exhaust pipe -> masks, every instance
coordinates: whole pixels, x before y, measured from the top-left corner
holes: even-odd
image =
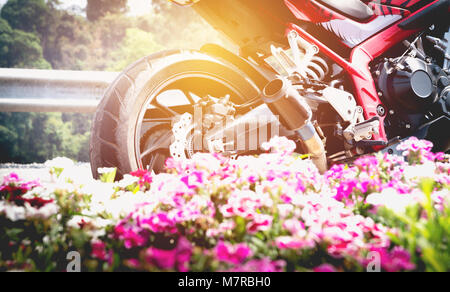
[[[267,84],[263,91],[263,99],[275,116],[277,116],[281,124],[289,130],[297,133],[304,144],[313,161],[321,173],[326,172],[328,168],[325,147],[314,126],[311,121],[312,115],[312,110],[302,96],[291,86],[287,80],[277,78]]]

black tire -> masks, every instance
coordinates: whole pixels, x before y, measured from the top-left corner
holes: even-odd
[[[230,84],[235,90],[235,94],[245,101],[255,98],[259,93],[260,89],[240,70],[228,62],[194,51],[187,51],[173,50],[158,53],[141,59],[127,68],[112,84],[108,89],[98,108],[93,121],[90,144],[90,157],[93,176],[98,179],[98,169],[106,167],[116,167],[118,171],[117,180],[124,175],[143,167],[136,154],[140,150],[137,142],[139,119],[143,109],[148,103],[150,98],[162,85],[175,76],[180,76],[178,82],[182,82],[183,74],[203,74]],[[210,95],[218,97],[224,96],[230,92],[224,92],[224,88],[208,88],[207,84],[197,84],[193,82],[182,86],[192,87],[199,94]]]

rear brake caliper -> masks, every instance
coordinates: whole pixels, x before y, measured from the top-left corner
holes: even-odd
[[[189,159],[197,152],[224,153],[226,145],[222,139],[206,139],[208,133],[223,128],[226,122],[232,121],[236,112],[234,105],[230,100],[229,96],[217,100],[213,97],[207,96],[195,105],[194,117],[191,113],[186,113],[181,116],[178,122],[175,123],[172,129],[175,140],[170,147],[171,156],[177,159]]]

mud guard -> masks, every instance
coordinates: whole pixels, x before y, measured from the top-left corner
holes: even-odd
[[[222,59],[229,62],[238,68],[249,76],[258,87],[261,91],[272,79],[276,78],[275,73],[268,71],[264,71],[243,58],[224,48],[218,45],[214,44],[205,44],[200,50],[201,52],[213,57],[217,58]]]

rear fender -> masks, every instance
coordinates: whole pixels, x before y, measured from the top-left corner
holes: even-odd
[[[261,91],[268,83],[270,81],[276,77],[274,73],[268,70],[264,70],[264,69],[256,65],[226,49],[218,45],[214,44],[206,44],[201,48],[201,52],[216,58],[222,59],[232,64],[250,77]]]

